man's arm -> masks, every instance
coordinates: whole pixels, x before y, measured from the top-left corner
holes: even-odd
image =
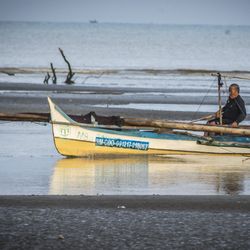
[[[246,111],[245,104],[242,98],[240,97],[238,98],[236,98],[235,101],[240,111],[240,115],[237,117],[236,121],[238,124],[243,121],[246,117],[247,113],[246,115]]]

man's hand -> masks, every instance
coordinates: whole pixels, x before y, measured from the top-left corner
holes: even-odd
[[[231,127],[236,128],[238,127],[238,123],[236,121],[232,123],[231,126]]]
[[[216,119],[217,118],[220,118],[220,111],[217,111],[215,114]]]

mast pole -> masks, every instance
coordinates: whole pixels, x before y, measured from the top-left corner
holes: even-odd
[[[222,124],[222,110],[221,95],[221,88],[223,85],[223,83],[221,81],[221,74],[219,73],[217,73],[218,83],[218,98],[219,114],[219,121],[221,126]]]

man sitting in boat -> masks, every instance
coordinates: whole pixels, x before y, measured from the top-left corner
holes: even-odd
[[[222,124],[225,125],[230,125],[235,128],[236,127],[238,127],[239,123],[243,121],[246,117],[246,110],[244,101],[240,95],[239,96],[240,89],[239,85],[234,83],[230,85],[229,89],[229,93],[230,93],[227,101],[225,105],[222,109]],[[219,125],[220,123],[220,115],[218,110],[215,114],[215,119],[208,121],[208,124],[213,125]]]

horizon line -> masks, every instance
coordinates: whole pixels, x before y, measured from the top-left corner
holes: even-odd
[[[250,27],[250,24],[210,24],[206,23],[202,24],[194,23],[170,23],[142,22],[122,22],[114,21],[116,22],[105,21],[103,22],[96,19],[97,23],[90,23],[91,19],[88,21],[56,21],[34,20],[0,20],[0,22],[5,23],[3,22],[10,23],[41,23],[54,24],[52,23],[59,24],[90,24],[94,26],[96,25],[105,24],[109,24],[128,25],[157,25],[162,26],[160,25],[179,26],[213,26],[228,27],[226,26],[237,27],[241,26],[246,27]]]

